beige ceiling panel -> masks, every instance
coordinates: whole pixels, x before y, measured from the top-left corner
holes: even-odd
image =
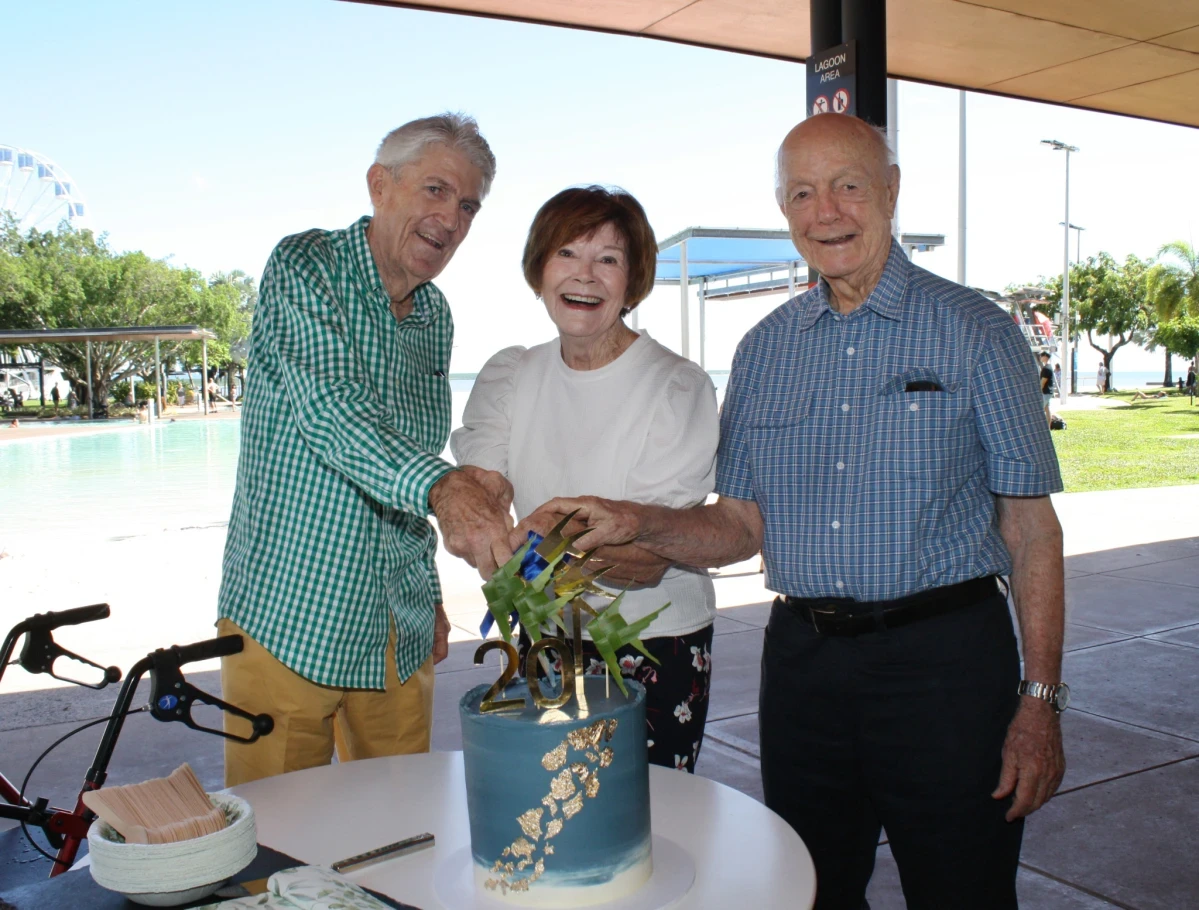
[[[1185,72],[1199,67],[1199,58],[1192,54],[1148,44],[1136,44],[1124,48],[1053,67],[987,86],[988,90],[1051,101],[1065,102]]]
[[[1195,53],[1199,53],[1199,26],[1156,38],[1153,43],[1159,45],[1185,50]]]
[[[1077,100],[1073,103],[1080,106],[1177,123],[1199,125],[1199,70]]]
[[[888,6],[888,70],[895,75],[967,87],[980,88],[1080,58],[1111,51],[1131,43],[1127,40],[950,0],[891,0]]]
[[[1015,13],[1034,19],[1076,26],[1117,36],[1145,40],[1193,26],[1199,26],[1199,5],[1191,0],[1081,0],[964,0],[967,4]]]
[[[516,0],[512,3],[501,0],[453,0],[449,2],[424,0],[414,5],[430,8],[442,8],[448,11],[480,14],[505,18],[515,18],[617,31],[640,32],[653,23],[687,5],[690,0]],[[399,6],[408,5],[394,0],[383,0]]]
[[[645,34],[649,35],[799,59],[806,58],[810,52],[810,23],[807,3],[781,3],[776,0],[697,0],[651,27]]]

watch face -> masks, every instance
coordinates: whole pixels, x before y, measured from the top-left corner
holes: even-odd
[[[1069,688],[1066,684],[1062,683],[1057,688],[1053,703],[1055,708],[1059,713],[1065,710],[1069,704],[1070,696],[1070,692]]]

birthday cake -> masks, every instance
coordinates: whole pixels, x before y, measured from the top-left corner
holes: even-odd
[[[504,699],[524,699],[524,706],[500,711],[480,710],[489,688],[481,685],[467,693],[460,703],[472,857],[476,884],[490,897],[525,907],[583,907],[617,900],[645,885],[652,872],[645,702],[644,688],[627,680],[628,694],[598,676],[579,677],[580,689],[564,706],[547,709],[535,705],[523,680],[505,688]]]

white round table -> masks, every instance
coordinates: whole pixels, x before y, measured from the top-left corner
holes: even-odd
[[[260,843],[310,864],[327,864],[424,832],[434,833],[437,845],[346,872],[350,880],[425,910],[442,910],[433,886],[433,872],[442,860],[470,843],[462,752],[447,752],[364,760],[303,770],[231,788],[254,806]],[[815,898],[815,872],[807,849],[793,829],[772,811],[736,790],[702,777],[654,766],[650,768],[652,830],[682,846],[693,858],[696,869],[695,883],[677,907],[710,910],[806,910]]]

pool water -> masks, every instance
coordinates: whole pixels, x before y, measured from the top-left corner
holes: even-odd
[[[235,420],[187,421],[109,427],[84,432],[13,441],[0,445],[0,498],[7,527],[3,536],[12,543],[26,537],[73,537],[80,534],[97,540],[113,540],[168,529],[210,526],[227,522],[234,488],[241,422]]]

